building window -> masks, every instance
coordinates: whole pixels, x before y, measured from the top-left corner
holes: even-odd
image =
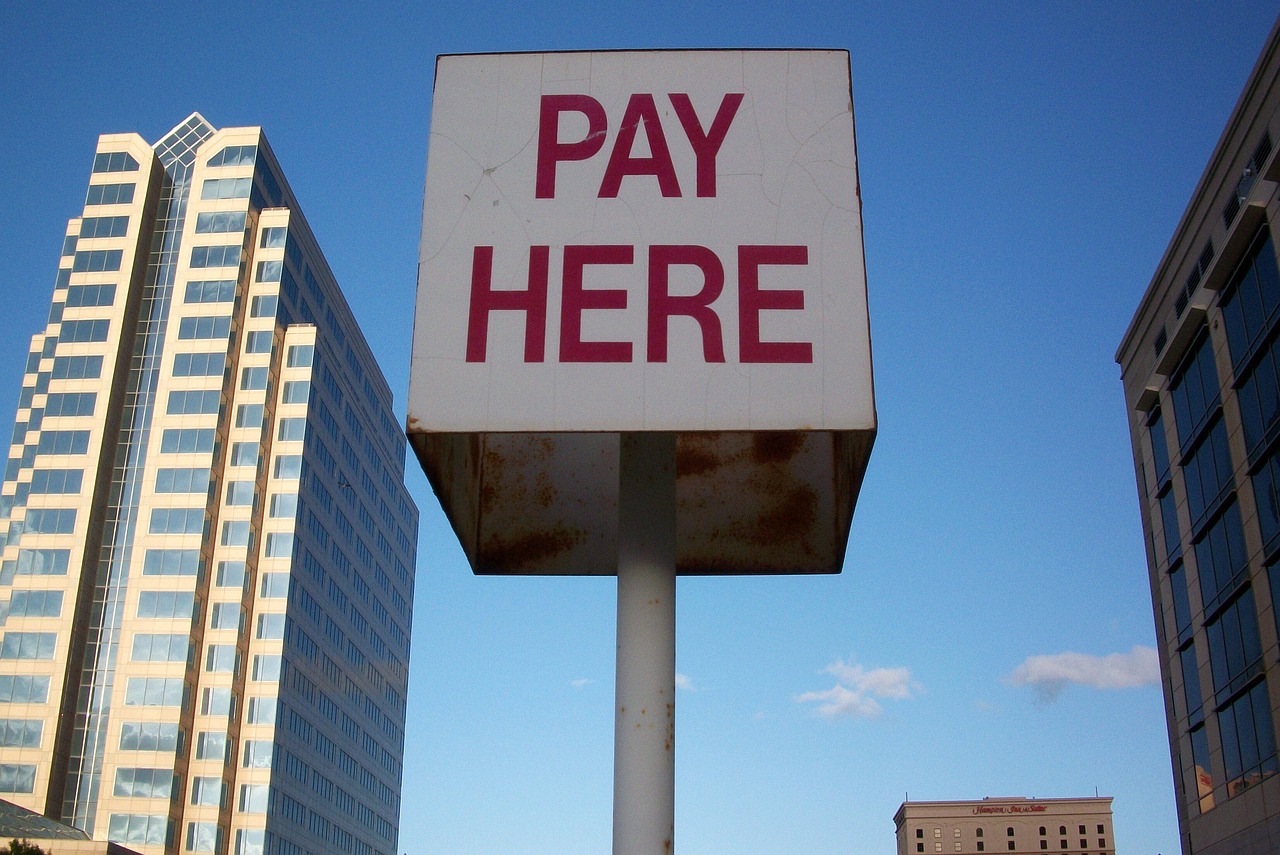
[[[195,234],[223,234],[243,232],[246,226],[246,211],[235,211],[233,212],[207,212],[198,214],[195,227]]]
[[[240,388],[243,390],[250,390],[255,391],[266,390],[269,372],[267,366],[253,366],[242,369],[241,384]]]
[[[3,634],[3,640],[0,644],[0,659],[35,660],[53,660],[56,647],[57,633],[25,632],[10,631]]]
[[[143,574],[153,576],[194,576],[198,574],[200,563],[200,554],[198,549],[147,549],[144,555]]]
[[[1237,692],[1261,671],[1261,647],[1252,589],[1246,587],[1237,598],[1227,605],[1205,628],[1208,638],[1216,701],[1220,703]]]
[[[181,705],[183,692],[183,681],[179,678],[133,677],[127,680],[125,702],[125,706],[152,706],[177,707]]]
[[[221,400],[221,394],[219,390],[176,390],[170,392],[166,406],[166,413],[170,415],[216,415],[219,411]]]
[[[196,748],[196,759],[227,761],[227,738],[225,732],[202,732],[197,735]]]
[[[135,662],[182,662],[186,660],[189,644],[189,636],[185,634],[159,634],[141,633],[134,636],[132,649],[131,660]]]
[[[140,168],[138,163],[128,152],[100,152],[95,155],[91,172],[95,174],[129,172],[136,171]]]
[[[1193,531],[1199,529],[1204,516],[1216,509],[1223,499],[1234,488],[1233,469],[1228,444],[1225,422],[1221,417],[1216,417],[1200,441],[1184,453],[1182,467],[1186,489],[1188,510]]]
[[[244,741],[244,746],[242,766],[246,768],[270,768],[272,763],[273,743],[269,740],[251,740]]]
[[[213,822],[190,822],[187,827],[186,849],[192,852],[209,853],[218,852],[219,833],[217,823]]]
[[[226,147],[213,155],[207,162],[207,166],[214,167],[254,165],[256,157],[256,145],[237,145]]]
[[[133,202],[135,191],[135,185],[131,183],[123,183],[119,184],[91,184],[88,188],[85,203],[86,207],[92,206],[116,204],[129,204]]]
[[[148,531],[153,534],[200,534],[204,531],[205,513],[204,508],[154,508],[151,513]]]
[[[184,302],[191,304],[230,302],[234,300],[235,294],[235,282],[231,280],[188,281],[185,290]]]
[[[258,443],[240,442],[232,444],[229,465],[238,467],[243,466],[257,466],[259,447]]]
[[[119,746],[120,750],[177,753],[180,745],[179,729],[177,723],[139,722],[123,722],[121,728],[121,736]]]
[[[205,352],[201,353],[178,353],[174,355],[173,376],[178,377],[194,377],[221,376],[225,368],[225,354],[220,352]]]
[[[109,818],[108,841],[134,846],[138,845],[167,846],[170,835],[170,826],[166,815],[111,814]]]
[[[93,272],[115,272],[120,270],[122,259],[122,250],[117,249],[78,251],[73,256],[72,273]]]
[[[247,333],[246,338],[245,353],[270,353],[273,341],[273,332],[269,330],[265,331],[255,331]]]
[[[295,345],[288,348],[287,360],[286,363],[287,367],[310,367],[313,363],[313,359],[314,345],[306,344],[308,345]]]
[[[229,178],[205,179],[201,189],[201,200],[215,200],[249,198],[252,184],[252,178],[245,177],[243,178]]]
[[[1199,335],[1171,383],[1170,390],[1174,405],[1174,412],[1180,446],[1185,451],[1196,438],[1211,417],[1217,410],[1219,403],[1219,385],[1211,340],[1205,328]]]
[[[1221,602],[1235,593],[1248,577],[1248,560],[1238,504],[1233,501],[1225,506],[1194,546],[1204,613],[1211,614],[1216,611]]]
[[[260,248],[283,248],[286,241],[287,231],[287,227],[267,227],[262,229],[260,244]]]
[[[170,798],[174,776],[172,768],[138,768],[120,767],[116,771],[113,795],[125,797],[146,798]]]
[[[193,777],[192,782],[190,804],[200,806],[221,806],[225,784],[220,777]]]
[[[231,318],[227,316],[190,316],[179,319],[178,340],[204,340],[227,339],[230,333]]]
[[[208,467],[184,467],[182,468],[162,468],[157,470],[155,489],[155,493],[185,494],[196,493],[207,493],[210,480],[210,471]]]
[[[112,306],[115,300],[116,284],[80,284],[68,286],[64,305],[69,308],[80,307],[97,307]]]
[[[1276,751],[1266,681],[1261,681],[1218,712],[1228,797],[1233,797],[1248,787],[1274,774],[1277,769]]]
[[[215,430],[211,428],[184,428],[180,429],[167,429],[163,431],[161,441],[161,453],[207,453],[212,452],[215,442]]]

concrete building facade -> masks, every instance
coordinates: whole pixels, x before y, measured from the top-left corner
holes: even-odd
[[[1277,633],[1280,548],[1280,276],[1276,250],[1280,223],[1280,28],[1279,24],[1268,40],[1118,350],[1137,475],[1183,851],[1188,855],[1235,855],[1280,852],[1280,783],[1276,728],[1280,713],[1280,645]]]
[[[405,438],[393,414],[391,393],[259,128],[215,128],[195,113],[152,146],[135,133],[102,136],[94,156],[83,212],[68,223],[47,326],[32,338],[0,499],[0,797],[82,829],[95,840],[114,841],[145,853],[348,853],[390,855],[397,850],[417,511],[404,486]]]
[[[1060,855],[1114,855],[1111,797],[1072,799],[986,798],[980,800],[958,801],[903,802],[894,816],[898,855],[911,855],[999,853],[1021,855],[1050,852]]]

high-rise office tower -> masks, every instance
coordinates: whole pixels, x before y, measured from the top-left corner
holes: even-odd
[[[1277,757],[1277,726],[1280,722],[1280,648],[1276,628],[1280,609],[1280,264],[1280,145],[1280,25],[1271,34],[1116,355],[1122,372],[1138,479],[1183,849],[1187,855],[1280,852],[1280,762]]]
[[[194,114],[153,146],[135,134],[102,136],[93,160],[83,214],[69,221],[47,326],[33,337],[0,498],[0,796],[146,853],[396,853],[417,513],[403,483],[405,438],[393,415],[391,394],[259,128],[215,129]]]

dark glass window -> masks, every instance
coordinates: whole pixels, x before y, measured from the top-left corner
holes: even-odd
[[[1206,625],[1216,700],[1220,703],[1237,692],[1261,671],[1261,645],[1258,629],[1253,592],[1251,588],[1245,588],[1238,597],[1225,606],[1212,622]]]
[[[1185,567],[1182,562],[1178,562],[1169,570],[1169,580],[1172,594],[1175,629],[1174,634],[1180,643],[1190,638],[1192,633],[1192,621],[1186,580]]]
[[[105,306],[114,305],[116,289],[115,284],[68,285],[65,301],[66,307]]]
[[[102,238],[121,237],[127,234],[129,216],[113,216],[111,217],[86,217],[82,219],[79,235],[80,238]]]
[[[92,169],[92,173],[109,173],[137,171],[140,165],[128,152],[100,152],[95,155]]]
[[[110,272],[119,271],[122,261],[122,250],[115,249],[99,250],[77,251],[73,258],[72,272]]]
[[[1181,556],[1181,544],[1177,516],[1176,500],[1172,489],[1168,489],[1159,499],[1166,552],[1166,560],[1170,562],[1176,561]]]
[[[1227,505],[1194,547],[1203,607],[1206,613],[1212,613],[1223,599],[1230,596],[1247,578],[1248,561],[1238,504],[1234,501]]]
[[[1252,367],[1237,381],[1237,393],[1247,454],[1252,461],[1280,432],[1280,351],[1280,337],[1273,337]]]
[[[1188,719],[1193,724],[1199,721],[1203,721],[1203,705],[1196,648],[1193,642],[1180,651],[1179,655],[1183,681],[1183,698],[1186,706],[1184,712]]]
[[[115,204],[128,204],[133,202],[135,190],[135,185],[131,183],[125,184],[91,184],[88,188],[85,205],[89,206]]]
[[[241,145],[239,146],[227,146],[215,154],[207,161],[207,165],[212,167],[250,165],[256,161],[256,145]]]
[[[1198,444],[1183,457],[1183,469],[1187,498],[1188,509],[1193,531],[1199,528],[1199,524],[1206,513],[1214,510],[1234,485],[1232,465],[1224,419],[1217,418]]]
[[[1280,453],[1273,453],[1253,477],[1252,483],[1260,531],[1263,543],[1268,553],[1273,552],[1280,538]]]
[[[1240,375],[1240,367],[1247,363],[1267,336],[1280,311],[1280,275],[1268,225],[1263,225],[1223,293],[1222,310],[1233,364]]]
[[[211,280],[207,281],[191,281],[186,284],[184,303],[206,303],[231,302],[235,295],[235,282],[231,280]]]
[[[1248,787],[1275,773],[1277,768],[1274,736],[1266,681],[1261,681],[1218,713],[1219,728],[1221,736],[1225,777],[1228,788],[1228,797],[1233,797]]]
[[[1202,428],[1219,405],[1219,387],[1211,340],[1206,329],[1202,330],[1171,384],[1170,391],[1173,401],[1175,419],[1180,447],[1185,452],[1198,436]]]
[[[231,233],[244,231],[246,223],[246,211],[237,211],[235,212],[208,212],[198,214],[195,230],[196,234]]]
[[[1170,461],[1164,422],[1161,410],[1155,409],[1148,420],[1148,429],[1152,451],[1153,462],[1155,471],[1150,482],[1159,490],[1167,483],[1170,471]]]

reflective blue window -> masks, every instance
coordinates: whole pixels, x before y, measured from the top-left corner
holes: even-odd
[[[174,377],[209,376],[222,376],[225,366],[225,352],[200,352],[198,353],[177,353],[174,358],[173,373]]]
[[[129,216],[113,216],[111,217],[86,217],[82,219],[79,237],[83,239],[88,238],[104,238],[121,237],[127,235]]]
[[[214,449],[215,437],[215,431],[211,428],[185,428],[181,429],[167,429],[162,432],[161,453],[173,453],[210,452]]]
[[[1234,797],[1250,786],[1274,774],[1277,769],[1276,748],[1266,682],[1261,681],[1217,714],[1221,738],[1224,768],[1229,797]]]
[[[88,451],[88,430],[43,430],[40,435],[40,442],[36,446],[36,454],[82,454]]]
[[[209,487],[210,471],[208,467],[185,468],[162,468],[157,470],[155,489],[156,493],[206,493]]]
[[[1218,418],[1196,446],[1188,452],[1183,461],[1183,471],[1186,489],[1188,508],[1193,530],[1198,529],[1202,518],[1205,513],[1213,510],[1234,487],[1233,471],[1224,419]]]
[[[55,357],[52,368],[51,379],[57,380],[66,379],[96,379],[100,377],[104,357],[100,355],[80,355],[78,356],[59,356]]]
[[[205,519],[205,508],[154,508],[151,513],[148,531],[153,534],[199,534],[203,531]]]
[[[103,342],[107,339],[110,323],[110,319],[85,319],[81,320],[67,320],[62,323],[58,339],[63,342],[74,343],[82,343]]]
[[[181,662],[186,660],[189,643],[188,634],[165,634],[139,633],[134,635],[131,656],[131,660],[137,662],[148,661]]]
[[[1173,401],[1180,448],[1185,451],[1197,437],[1200,431],[1219,405],[1219,387],[1211,340],[1205,329],[1199,336],[1171,383],[1170,391]]]
[[[23,591],[13,591],[8,614],[12,617],[26,616],[33,617],[58,617],[61,613],[64,592],[55,590],[45,590]]]
[[[90,206],[116,204],[128,204],[133,202],[135,190],[135,185],[130,183],[122,184],[91,184],[88,188],[85,205]]]
[[[1212,622],[1206,625],[1213,676],[1215,695],[1219,702],[1237,692],[1261,671],[1261,647],[1252,588],[1245,588],[1238,597],[1222,609]]]
[[[256,158],[256,145],[236,145],[223,148],[209,159],[206,165],[212,167],[252,165]]]
[[[22,676],[0,675],[0,703],[29,703],[42,704],[47,702],[50,678],[46,676]]]
[[[226,178],[208,179],[204,181],[201,191],[201,200],[235,199],[248,198],[252,187],[252,178]]]
[[[246,337],[245,353],[270,353],[273,341],[273,331],[257,331],[249,332]]]
[[[116,284],[102,284],[68,285],[65,301],[66,307],[105,306],[114,305],[116,289]]]
[[[285,246],[287,233],[287,227],[267,227],[262,230],[260,245],[261,248],[280,248]]]
[[[233,212],[208,212],[198,214],[195,229],[195,234],[211,234],[243,232],[246,226],[246,211],[235,211]]]
[[[307,367],[311,366],[313,362],[314,346],[309,344],[307,345],[296,345],[290,346],[288,350],[286,363],[287,367]],[[1166,470],[1167,468],[1167,451],[1166,453]]]
[[[92,173],[114,173],[138,171],[139,163],[127,152],[98,152],[94,157]]]
[[[1238,504],[1234,501],[1227,505],[1199,541],[1194,544],[1197,568],[1204,610],[1207,614],[1213,612],[1222,600],[1234,593],[1247,578],[1248,561]]]
[[[78,251],[74,254],[72,269],[72,273],[87,272],[113,272],[119,270],[122,262],[122,249],[106,249],[102,250]]]
[[[70,534],[74,532],[77,513],[75,508],[30,508],[27,512],[22,524],[23,533],[42,534]]]
[[[147,549],[144,555],[143,574],[151,576],[194,576],[198,574],[200,562],[200,553],[198,549]]]
[[[141,677],[133,677],[128,679],[126,686],[125,706],[157,706],[176,707],[181,705],[183,692],[183,682],[181,678]]]
[[[41,469],[33,471],[30,491],[31,495],[42,494],[78,494],[81,490],[83,479],[83,469]]]
[[[27,576],[66,575],[68,570],[70,549],[20,549],[16,561],[16,575]]]
[[[267,386],[268,376],[268,368],[265,366],[252,366],[242,369],[241,383],[240,388],[243,390],[265,390]]]
[[[230,302],[234,300],[235,294],[235,282],[231,280],[203,280],[188,282],[185,289],[184,303],[207,303]]]
[[[167,403],[166,412],[171,415],[188,414],[201,414],[208,415],[217,413],[220,405],[221,394],[219,390],[177,390],[170,392]]]
[[[49,393],[44,411],[44,415],[48,417],[63,416],[85,416],[93,414],[96,402],[96,392],[60,392],[58,393]]]
[[[280,281],[283,267],[283,262],[279,260],[265,261],[259,262],[257,270],[257,281],[267,283]],[[274,306],[271,313],[274,314]]]
[[[199,316],[182,318],[179,323],[179,330],[178,339],[183,340],[197,340],[224,339],[229,336],[231,320],[230,316]]]
[[[210,268],[235,266],[239,264],[242,250],[239,245],[228,245],[224,246],[198,246],[192,247],[190,263],[191,268]]]
[[[177,723],[146,722],[123,722],[121,726],[121,737],[119,746],[121,750],[169,752],[176,752],[180,744],[179,728]]]
[[[1224,291],[1221,304],[1232,360],[1237,369],[1249,360],[1260,344],[1268,335],[1280,312],[1280,275],[1268,225],[1264,224]]]
[[[57,633],[51,632],[23,632],[9,631],[4,633],[3,640],[0,644],[0,659],[39,660],[53,660],[56,647]]]
[[[141,591],[136,616],[140,618],[191,619],[194,609],[194,596],[193,592],[173,591]]]

